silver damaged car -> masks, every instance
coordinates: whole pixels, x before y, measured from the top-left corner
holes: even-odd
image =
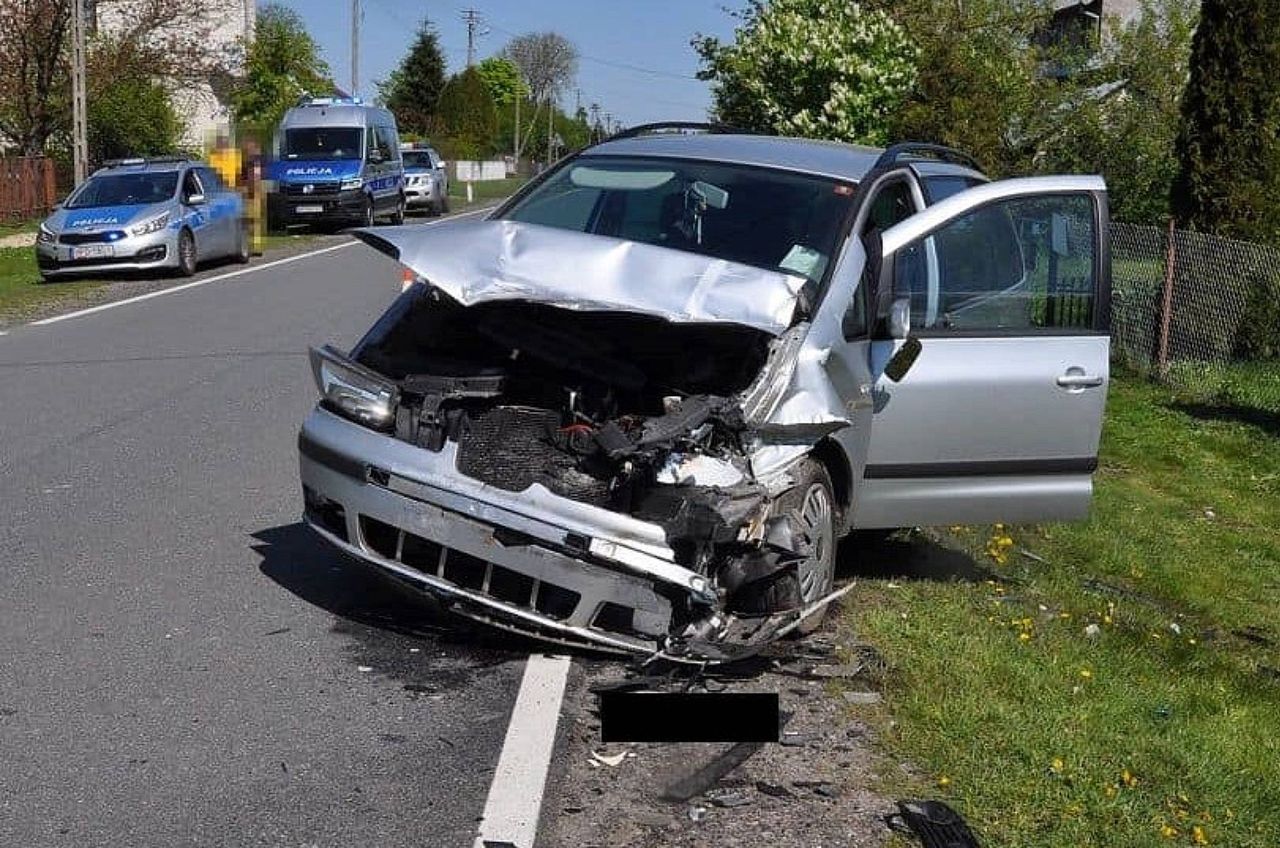
[[[834,597],[837,540],[856,530],[976,522],[1080,519],[1088,513],[1108,376],[1109,268],[1106,188],[1099,177],[1067,176],[988,181],[966,155],[915,143],[878,150],[816,141],[657,128],[633,130],[563,161],[483,219],[358,233],[363,240],[411,269],[419,277],[348,354],[326,345],[311,352],[321,399],[298,436],[306,522],[332,544],[479,621],[544,639],[691,662],[726,662],[750,654],[788,632],[813,629]]]

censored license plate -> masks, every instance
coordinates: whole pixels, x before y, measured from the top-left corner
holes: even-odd
[[[314,214],[323,212],[323,205],[300,205],[296,207],[296,212],[300,214]]]
[[[85,259],[105,258],[114,256],[114,249],[112,245],[99,244],[91,245],[77,246],[72,249],[72,259],[76,260]]]

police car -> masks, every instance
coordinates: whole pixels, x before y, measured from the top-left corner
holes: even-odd
[[[406,187],[405,192],[408,209],[426,208],[437,215],[449,211],[448,191],[449,183],[445,162],[434,148],[425,145],[409,143],[401,145],[401,153],[404,165]]]
[[[364,105],[358,97],[306,97],[284,114],[276,140],[276,157],[267,169],[268,213],[273,227],[301,224],[373,226],[381,216],[395,224],[403,223],[406,206],[403,165],[395,118],[388,110]]]
[[[250,242],[243,221],[241,197],[205,163],[181,157],[114,160],[92,174],[40,225],[36,244],[37,264],[43,278],[132,270],[173,269],[185,277],[195,273],[198,263],[218,257],[233,257],[242,262],[249,262]]]

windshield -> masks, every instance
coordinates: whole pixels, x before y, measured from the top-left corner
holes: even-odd
[[[320,127],[287,129],[284,135],[284,147],[282,154],[287,160],[335,160],[360,159],[362,155],[361,142],[364,132],[359,128],[341,128]]]
[[[434,167],[432,163],[428,151],[403,151],[402,156],[405,169],[406,168],[416,167],[421,168],[430,168]]]
[[[853,186],[846,182],[743,165],[712,164],[655,158],[579,157],[518,201],[504,216],[511,220],[614,237],[706,255],[772,270],[795,274],[820,282],[837,247],[837,241],[853,196]]]
[[[173,197],[177,186],[177,171],[160,172],[107,174],[92,177],[65,203],[65,208],[87,208],[120,205],[136,205],[163,202]]]

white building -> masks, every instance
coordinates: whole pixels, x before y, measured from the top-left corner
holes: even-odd
[[[256,0],[192,0],[194,7],[200,10],[199,22],[187,22],[180,36],[194,37],[210,56],[225,57],[223,78],[239,72],[244,47],[253,36],[256,19]],[[230,127],[229,105],[219,97],[219,89],[226,90],[218,83],[226,81],[211,78],[194,82],[182,81],[175,83],[171,93],[172,104],[186,128],[182,143],[189,148],[201,149],[216,131]],[[85,0],[90,26],[105,32],[120,31],[129,28],[134,5],[128,0]],[[159,32],[156,37],[164,38],[175,33]]]

